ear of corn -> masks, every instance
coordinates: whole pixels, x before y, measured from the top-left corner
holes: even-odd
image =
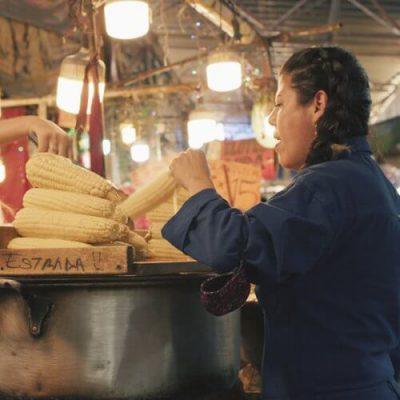
[[[83,248],[92,247],[88,244],[80,242],[63,240],[59,239],[44,239],[32,237],[13,238],[8,244],[7,249],[37,249],[60,248]]]
[[[31,208],[37,208],[58,211],[68,212],[106,218],[113,218],[118,222],[125,223],[127,219],[120,215],[114,215],[115,205],[111,201],[93,196],[77,193],[48,189],[33,188],[26,192],[23,201],[24,207]]]
[[[124,195],[115,188],[107,180],[96,174],[72,163],[72,161],[64,157],[49,153],[37,153],[30,159],[26,165],[26,171],[29,182],[35,187],[81,193],[107,199],[116,203],[124,199]]]
[[[129,231],[128,236],[128,242],[134,246],[136,250],[146,250],[148,249],[148,245],[147,241],[143,237],[136,233],[132,231]]]
[[[14,223],[14,226],[19,234],[26,237],[53,238],[76,241],[87,243],[102,243],[111,242],[116,240],[125,239],[128,235],[129,230],[127,226],[118,223],[112,220],[93,216],[81,215],[56,211],[43,210],[34,208],[24,208],[17,213]]]
[[[188,261],[193,259],[183,253],[177,249],[164,239],[152,239],[149,243],[149,255],[154,258],[173,260],[181,260]]]
[[[126,215],[132,219],[144,214],[148,211],[160,204],[166,199],[171,196],[177,185],[175,180],[169,171],[164,171],[148,184],[140,188],[116,207],[125,215]]]

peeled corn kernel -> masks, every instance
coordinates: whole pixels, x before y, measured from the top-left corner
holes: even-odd
[[[58,239],[46,239],[30,237],[13,238],[8,244],[7,249],[37,249],[60,248],[82,248],[93,247],[88,244],[80,242],[74,241],[70,241]]]
[[[115,204],[108,200],[85,194],[48,189],[33,188],[27,191],[23,199],[23,206],[29,208],[37,208],[58,211],[69,212],[106,218],[112,218],[121,223],[126,223],[126,219],[121,215],[114,215],[115,208]]]
[[[56,211],[52,211],[33,208],[23,208],[17,214],[14,223],[14,227],[21,236],[29,237],[48,238],[54,238],[66,240],[78,241],[86,243],[105,243],[127,238],[129,230],[127,226],[118,223],[112,220],[93,216],[81,215]]]
[[[160,204],[171,195],[177,186],[177,183],[171,174],[169,170],[161,173],[156,178],[146,185],[140,188],[134,193],[116,207],[120,211],[132,219],[144,214],[148,211]]]
[[[91,171],[77,165],[73,164],[71,160],[61,156],[49,153],[37,153],[27,162],[26,167],[27,177],[32,186],[47,189],[53,189],[86,194],[102,198],[106,198],[114,202],[118,202],[122,200],[126,197],[109,182],[107,180]]]

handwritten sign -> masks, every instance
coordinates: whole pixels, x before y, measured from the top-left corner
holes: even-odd
[[[0,275],[55,275],[110,274],[120,274],[128,271],[128,259],[133,256],[131,246],[106,246],[91,248],[67,249],[28,249],[18,250],[0,249]]]
[[[271,149],[267,149],[263,147],[254,139],[248,139],[250,140],[228,141],[222,142],[220,159],[224,161],[231,161],[246,164],[258,165],[261,169],[262,177],[265,179],[275,179],[275,174],[274,151]]]
[[[260,191],[261,169],[256,165],[249,165],[235,162],[213,161],[209,161],[210,167],[211,177],[218,193],[230,203],[230,205],[243,211],[247,210],[260,202]]]

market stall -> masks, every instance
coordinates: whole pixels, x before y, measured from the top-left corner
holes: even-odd
[[[371,143],[381,146],[393,164],[399,166],[398,112],[400,67],[398,49],[400,6],[391,0],[372,0],[368,6],[358,0],[306,1],[222,1],[23,0],[16,2],[0,0],[0,54],[1,120],[33,114],[53,121],[63,128],[73,141],[73,161],[49,154],[37,154],[37,136],[32,128],[29,137],[0,146],[0,196],[3,224],[0,229],[0,332],[0,397],[21,398],[149,399],[242,400],[259,396],[262,343],[262,316],[253,287],[243,309],[218,318],[206,312],[200,301],[200,284],[213,275],[210,268],[195,261],[163,239],[162,228],[191,196],[168,173],[168,164],[182,151],[189,148],[205,151],[216,191],[232,206],[244,212],[287,187],[294,173],[279,167],[275,153],[275,128],[267,120],[273,106],[279,68],[292,52],[311,45],[336,44],[353,50],[370,75],[373,105],[371,120],[376,135]],[[386,165],[391,177],[399,172]]]

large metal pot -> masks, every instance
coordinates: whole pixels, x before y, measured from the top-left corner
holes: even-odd
[[[223,317],[214,317],[204,310],[199,301],[199,286],[206,274],[105,277],[93,279],[77,278],[59,279],[22,279],[22,287],[0,289],[0,395],[15,397],[73,397],[123,399],[195,398],[194,394],[198,395],[227,390],[236,382],[239,365],[240,323],[239,313],[235,312]]]

